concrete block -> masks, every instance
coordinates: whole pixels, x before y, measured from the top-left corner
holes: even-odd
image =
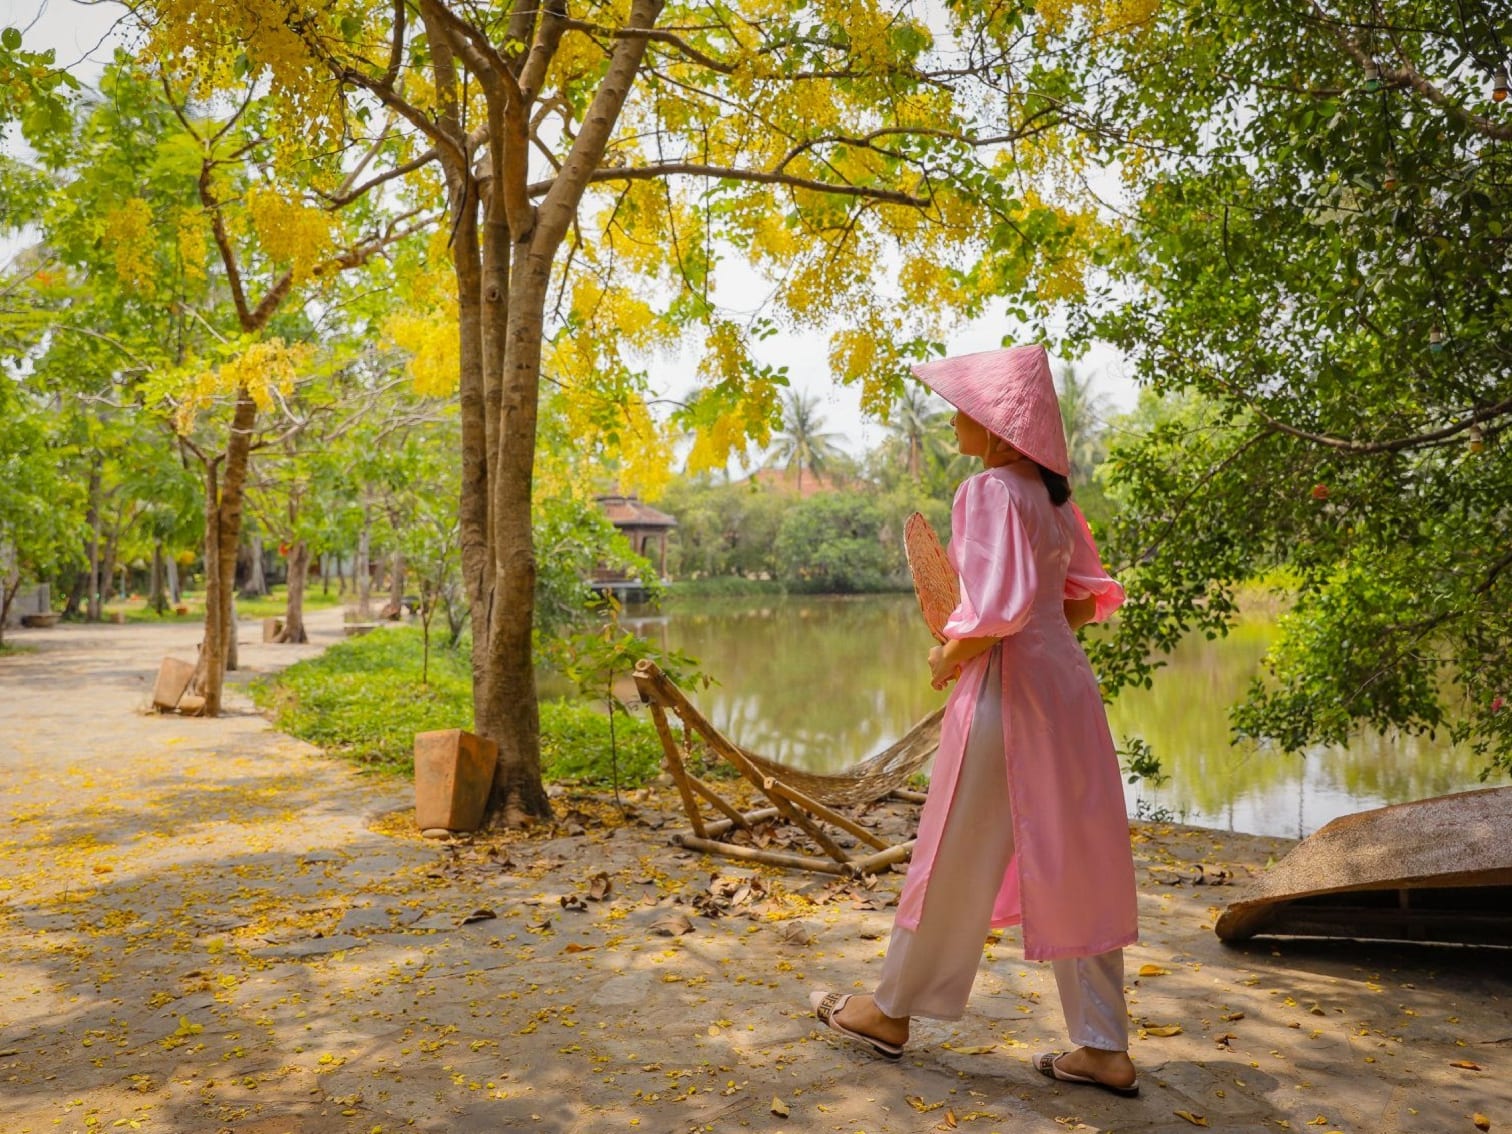
[[[414,744],[416,819],[421,830],[439,828],[455,831],[474,831],[482,822],[497,760],[497,746],[494,742],[459,729],[416,733]]]
[[[187,690],[194,673],[195,668],[193,664],[169,657],[165,657],[162,662],[154,686],[152,700],[153,706],[160,711],[169,712],[174,711]]]

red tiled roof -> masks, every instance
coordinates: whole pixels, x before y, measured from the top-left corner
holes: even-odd
[[[637,527],[668,528],[678,526],[675,518],[644,503],[634,496],[610,495],[601,495],[596,498],[601,508],[616,527]]]

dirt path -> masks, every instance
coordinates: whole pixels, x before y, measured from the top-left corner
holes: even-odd
[[[969,1014],[956,1024],[921,1022],[902,1064],[887,1065],[816,1030],[805,1002],[812,987],[868,987],[882,960],[897,877],[868,890],[801,875],[744,871],[669,847],[670,814],[655,797],[636,800],[633,820],[594,801],[559,798],[559,824],[528,836],[445,846],[413,832],[408,784],[371,780],[268,727],[238,691],[219,721],[153,717],[140,712],[162,654],[192,657],[197,627],[60,627],[15,635],[34,650],[0,661],[0,1134],[120,1130],[281,1134],[792,1130],[876,1134],[934,1131],[1227,1131],[1474,1132],[1473,1115],[1512,1131],[1512,963],[1505,952],[1290,944],[1224,949],[1211,934],[1213,912],[1231,892],[1195,880],[1246,876],[1286,850],[1286,842],[1169,826],[1137,829],[1144,941],[1127,959],[1144,1095],[1134,1102],[1046,1082],[1028,1067],[1029,1053],[1060,1044],[1059,1013],[1048,969],[1023,963],[1014,932],[990,946]],[[340,633],[337,613],[315,615],[312,647],[263,646],[243,624],[243,662],[254,675],[320,648]]]

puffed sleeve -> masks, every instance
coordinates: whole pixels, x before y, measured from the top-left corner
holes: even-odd
[[[1069,600],[1095,597],[1096,605],[1092,621],[1102,621],[1125,601],[1125,593],[1121,585],[1108,574],[1103,566],[1094,540],[1084,516],[1074,503],[1068,503],[1073,519],[1073,548],[1066,581],[1064,597]]]
[[[965,480],[955,496],[952,512],[952,537],[947,553],[960,578],[961,599],[941,630],[945,638],[1004,637],[1017,633],[1029,616],[1038,583],[1035,558],[1028,536],[1009,489],[996,477],[980,475]]]

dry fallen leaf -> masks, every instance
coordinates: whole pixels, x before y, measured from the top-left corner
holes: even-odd
[[[1480,1065],[1468,1060],[1459,1060],[1450,1062],[1450,1067],[1479,1071],[1483,1069]]]
[[[610,894],[612,887],[611,880],[606,872],[599,872],[590,879],[588,893],[589,900],[602,901]]]
[[[986,1054],[995,1050],[997,1045],[995,1044],[989,1044],[985,1045],[963,1046],[950,1046],[948,1049],[958,1054],[973,1055]]]
[[[673,937],[693,932],[695,928],[685,915],[678,913],[672,913],[664,916],[651,924],[649,931],[656,935]]]
[[[914,1109],[922,1113],[926,1113],[944,1106],[944,1102],[926,1103],[922,1097],[917,1095],[907,1095],[904,1100]]]
[[[1491,1128],[1491,1123],[1488,1117],[1483,1114],[1477,1112],[1472,1115],[1472,1122],[1480,1131],[1489,1131]]]
[[[595,950],[596,946],[592,945],[586,945],[574,942],[566,945],[563,950],[564,953],[578,953]]]
[[[941,1127],[951,1129],[957,1128],[957,1119],[951,1109],[946,1109]]]
[[[1159,1025],[1141,1029],[1142,1034],[1154,1037],[1169,1037],[1181,1034],[1183,1030],[1181,1025]]]
[[[1172,1112],[1177,1116],[1196,1126],[1204,1127],[1208,1127],[1209,1123],[1205,1117],[1185,1110],[1177,1110]]]
[[[773,1096],[770,1106],[770,1112],[777,1117],[786,1118],[790,1116],[790,1109],[781,1098]]]
[[[471,924],[486,920],[495,919],[497,916],[493,910],[485,908],[480,908],[470,913],[462,918],[459,923],[461,925]]]
[[[1138,976],[1143,977],[1150,977],[1164,975],[1169,975],[1171,970],[1155,964],[1146,964],[1141,966],[1138,972]]]

